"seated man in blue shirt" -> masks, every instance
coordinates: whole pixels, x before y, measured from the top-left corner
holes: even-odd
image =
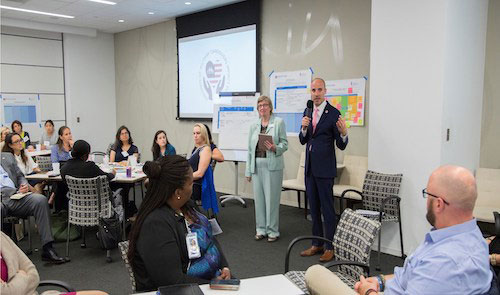
[[[427,188],[423,190],[423,195],[427,200],[427,220],[433,227],[430,232],[426,234],[424,241],[405,262],[403,267],[396,267],[393,275],[366,278],[361,277],[361,281],[356,284],[355,291],[363,295],[367,294],[374,295],[381,291],[386,295],[399,294],[485,294],[490,290],[492,275],[488,262],[488,248],[473,216],[473,211],[477,196],[475,177],[466,168],[454,166],[442,166],[433,172],[428,181]]]
[[[375,295],[384,291],[384,295],[405,294],[431,295],[440,294],[487,294],[492,284],[492,272],[489,267],[488,248],[473,216],[473,211],[477,196],[476,182],[473,175],[465,168],[454,166],[442,166],[433,172],[428,181],[427,188],[423,190],[423,197],[427,199],[427,220],[433,227],[430,232],[426,234],[424,241],[405,261],[403,267],[396,267],[392,275],[365,278],[361,275],[360,282],[356,283],[354,291],[340,282],[330,270],[318,265],[312,266],[306,273],[306,281],[313,294],[347,294]]]
[[[14,156],[10,153],[1,153],[0,178],[1,206],[1,214],[2,218],[8,216],[15,216],[19,217],[34,216],[37,224],[41,239],[43,250],[41,254],[42,260],[57,264],[66,262],[65,259],[58,256],[53,247],[53,239],[49,216],[50,215],[49,208],[46,197],[42,195],[33,193],[25,196],[20,199],[11,199],[10,197],[17,193],[28,193],[28,183],[18,166]]]

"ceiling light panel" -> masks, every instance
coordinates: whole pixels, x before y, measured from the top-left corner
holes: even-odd
[[[42,11],[26,9],[13,7],[8,6],[0,5],[1,10],[2,9],[29,13],[42,15],[58,17],[63,18],[67,18],[71,19],[75,17],[74,16],[59,14]]]
[[[112,5],[116,5],[116,2],[109,1],[105,0],[89,0],[87,1],[94,2],[103,4]]]

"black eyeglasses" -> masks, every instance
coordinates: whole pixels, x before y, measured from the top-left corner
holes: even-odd
[[[423,197],[423,198],[427,198],[427,195],[429,195],[429,196],[442,199],[443,201],[446,205],[450,205],[444,198],[427,192],[425,187],[422,191]]]

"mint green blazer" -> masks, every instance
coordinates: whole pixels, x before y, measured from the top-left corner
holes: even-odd
[[[265,134],[272,135],[274,144],[276,145],[276,152],[270,151],[266,151],[266,158],[268,161],[268,167],[270,171],[279,170],[284,169],[284,163],[283,154],[288,148],[288,143],[285,124],[282,118],[271,115]],[[255,173],[255,153],[258,141],[258,136],[260,132],[261,122],[260,117],[259,120],[252,124],[249,129],[248,146],[248,152],[246,166],[245,176],[249,177],[253,173]]]

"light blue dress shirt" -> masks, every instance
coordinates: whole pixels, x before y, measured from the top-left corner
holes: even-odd
[[[0,167],[0,189],[4,187],[8,187],[16,189],[14,182],[11,180],[8,174],[1,165]]]
[[[488,248],[477,225],[476,218],[464,223],[437,230],[433,230],[426,234],[424,242],[419,246],[411,256],[406,259],[403,267],[395,267],[394,278],[387,281],[384,295],[403,294],[458,294],[486,294],[490,288],[492,277],[492,273],[489,267]]]

